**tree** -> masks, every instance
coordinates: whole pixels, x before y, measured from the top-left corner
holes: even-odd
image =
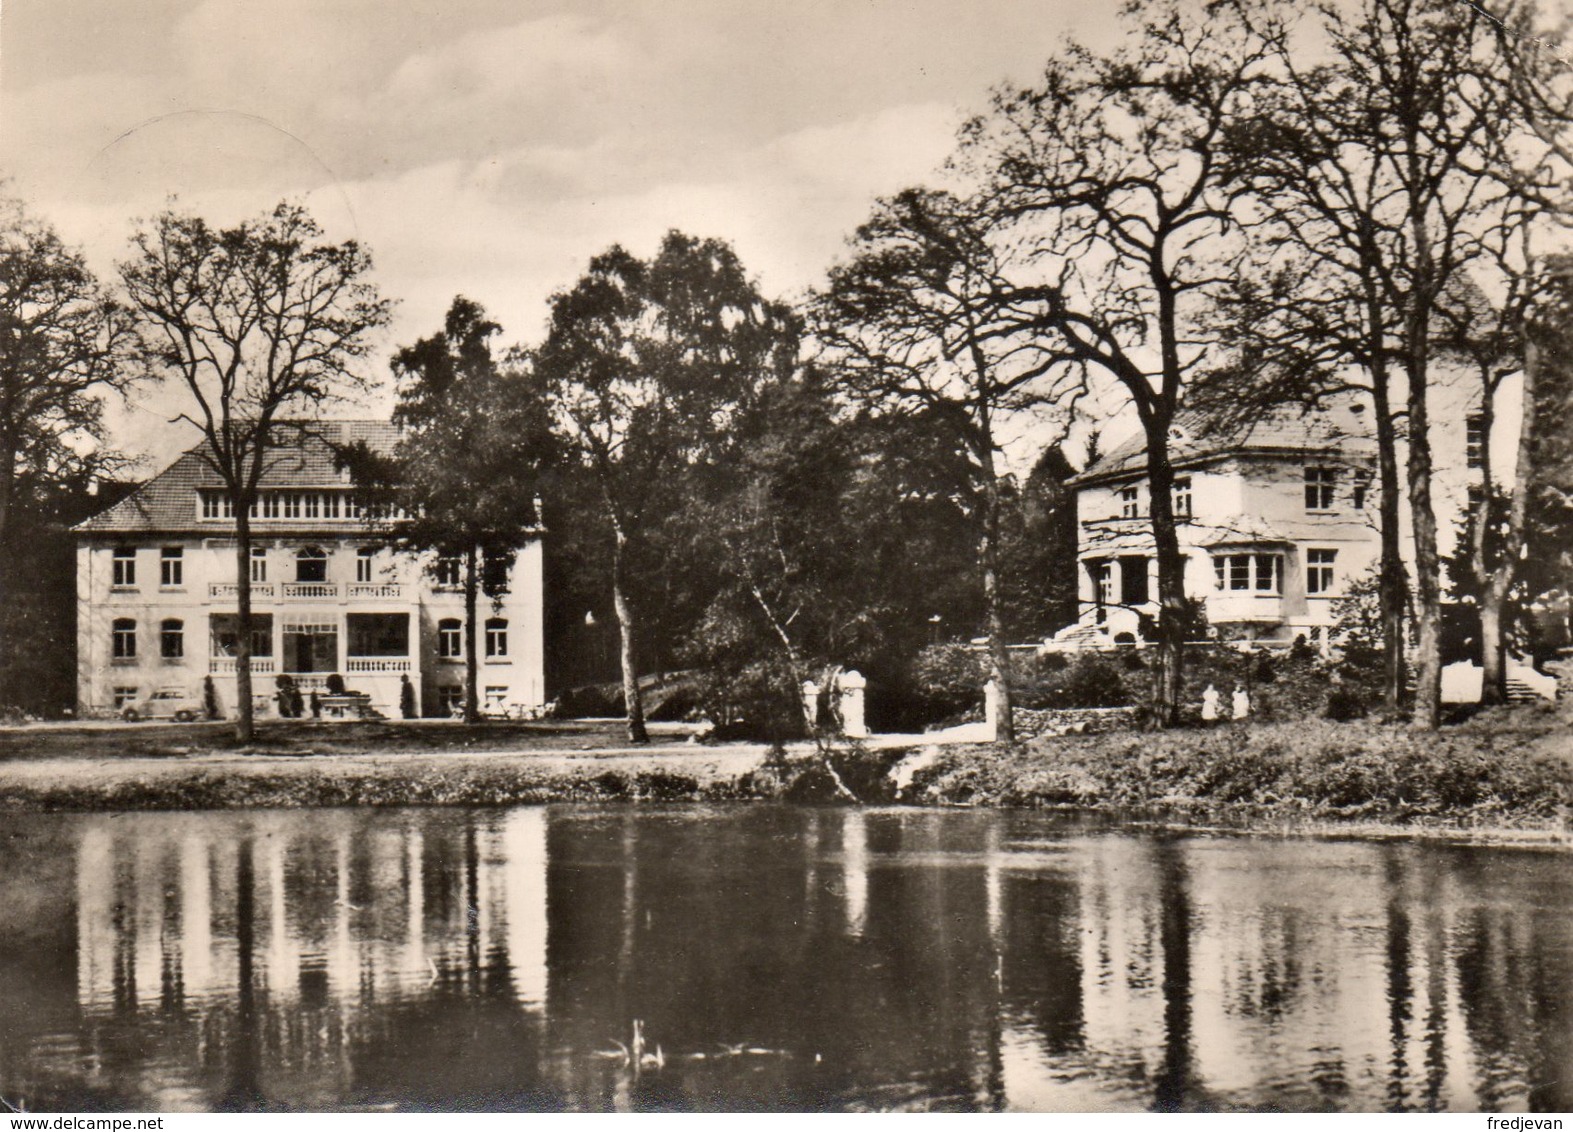
[[[1248,20],[1246,4],[1210,4],[1202,20],[1171,4],[1150,10],[1131,3],[1122,10],[1128,19],[1142,12],[1134,43],[1102,58],[1076,46],[1050,61],[1038,86],[997,92],[990,112],[968,125],[962,159],[987,179],[995,214],[1044,267],[1042,281],[1025,296],[1035,299],[1045,358],[1088,381],[1094,374],[1113,381],[1128,395],[1142,426],[1157,570],[1159,662],[1154,696],[1156,721],[1167,726],[1178,720],[1188,606],[1174,513],[1170,436],[1183,394],[1219,337],[1208,333],[1203,316],[1210,297],[1224,285],[1232,230],[1241,216],[1235,172],[1223,158],[1225,134],[1248,110],[1258,89],[1269,81],[1274,45],[1283,33],[1272,19]]]
[[[238,742],[249,742],[252,736],[250,516],[282,431],[308,429],[310,419],[335,398],[366,386],[356,366],[369,350],[373,332],[387,323],[391,307],[364,278],[371,268],[370,254],[353,240],[332,245],[304,208],[285,202],[265,216],[219,230],[193,214],[165,211],[133,234],[131,258],[119,265],[122,279],[149,337],[148,367],[164,381],[183,384],[191,406],[179,416],[201,432],[203,458],[222,482],[235,518],[238,625],[236,657]]]
[[[520,544],[540,527],[537,511],[541,477],[552,453],[545,398],[524,359],[505,371],[494,360],[489,341],[501,331],[480,305],[459,295],[452,302],[442,331],[397,351],[392,368],[402,382],[393,420],[403,431],[392,455],[384,457],[361,446],[345,454],[347,464],[383,513],[392,506],[402,516],[389,525],[401,548],[461,557],[464,600],[465,720],[479,722],[477,610],[481,593],[493,597],[503,593]]]
[[[990,675],[999,691],[999,740],[1014,742],[1001,579],[1001,550],[1006,503],[999,466],[1000,432],[1007,422],[1074,396],[1045,375],[1054,367],[1035,350],[1036,297],[1012,282],[1013,257],[979,209],[950,193],[913,188],[880,203],[852,238],[853,259],[832,269],[827,289],[814,300],[816,334],[826,345],[847,394],[878,412],[925,414],[947,430],[970,461],[971,475],[962,490],[974,534],[990,650]]]
[[[647,742],[639,685],[642,629],[662,577],[670,577],[682,564],[662,547],[681,532],[680,514],[698,475],[714,470],[733,423],[747,409],[768,377],[788,373],[797,361],[798,323],[786,307],[763,298],[728,244],[670,232],[654,258],[646,262],[615,246],[592,260],[587,273],[570,289],[553,296],[549,335],[535,356],[564,448],[594,482],[607,544],[610,588],[620,632],[620,657],[630,742]]]
[[[48,225],[29,214],[20,200],[0,198],[0,551],[14,548],[12,521],[16,509],[69,482],[81,482],[115,462],[101,449],[103,397],[122,391],[129,382],[137,337],[133,318],[91,274],[80,253],[67,248]],[[0,562],[0,588],[12,577],[11,562]]]
[[[1281,40],[1277,59],[1285,77],[1236,139],[1232,155],[1254,172],[1255,188],[1274,205],[1270,221],[1277,239],[1295,251],[1276,292],[1290,297],[1284,350],[1309,342],[1313,352],[1362,368],[1375,403],[1380,460],[1388,703],[1393,709],[1401,681],[1398,451],[1406,444],[1403,475],[1415,550],[1416,670],[1415,724],[1435,728],[1440,713],[1441,571],[1432,481],[1431,416],[1437,359],[1450,302],[1466,293],[1470,273],[1491,268],[1484,238],[1527,200],[1525,170],[1540,165],[1548,147],[1527,115],[1510,25],[1475,5],[1439,0],[1365,0],[1353,13],[1329,4],[1319,14],[1330,60],[1303,67],[1301,45]]]

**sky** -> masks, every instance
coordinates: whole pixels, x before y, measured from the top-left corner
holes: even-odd
[[[807,0],[788,4],[735,0],[8,0],[0,8],[0,175],[106,278],[124,254],[134,220],[156,214],[170,198],[218,223],[261,214],[282,198],[302,200],[335,239],[355,236],[372,250],[377,285],[399,304],[374,369],[382,377],[394,346],[436,331],[455,293],[481,301],[514,343],[540,340],[552,292],[571,286],[592,256],[614,243],[648,256],[669,228],[729,240],[768,295],[792,298],[819,282],[877,196],[936,179],[961,123],[999,83],[1031,83],[1068,33],[1097,46],[1112,36],[1112,4],[1048,0]],[[182,442],[167,399],[148,392],[115,418],[116,440],[135,451],[157,453]]]

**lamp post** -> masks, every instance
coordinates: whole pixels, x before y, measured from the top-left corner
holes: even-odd
[[[941,614],[935,613],[928,620],[931,631],[931,644],[936,645],[940,642],[940,638],[942,618]]]

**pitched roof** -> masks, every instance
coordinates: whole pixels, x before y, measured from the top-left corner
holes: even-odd
[[[1312,411],[1291,405],[1275,409],[1251,421],[1229,422],[1193,409],[1177,413],[1169,448],[1171,461],[1176,468],[1192,467],[1243,453],[1306,453],[1336,451],[1364,455],[1374,452],[1367,413],[1353,408],[1359,402],[1348,402]],[[1140,432],[1089,465],[1068,482],[1075,487],[1145,472],[1146,437]]]
[[[362,440],[375,451],[390,452],[398,440],[398,428],[390,422],[373,420],[347,420],[343,421],[285,421],[275,435],[279,448],[272,452],[259,484],[260,488],[344,486],[336,450]],[[74,527],[82,534],[185,531],[197,529],[195,492],[202,488],[222,488],[222,481],[203,455],[208,446],[205,441],[188,450],[134,493]]]

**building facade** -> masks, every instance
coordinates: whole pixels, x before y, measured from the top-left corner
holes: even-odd
[[[1302,636],[1313,645],[1326,646],[1338,619],[1336,605],[1358,581],[1375,575],[1380,553],[1375,444],[1370,411],[1362,398],[1350,397],[1313,412],[1287,407],[1235,427],[1221,427],[1195,413],[1182,414],[1169,440],[1175,473],[1174,502],[1187,596],[1200,602],[1211,630],[1221,639],[1287,644]],[[1139,436],[1093,462],[1070,482],[1077,492],[1079,619],[1054,637],[1061,644],[1097,646],[1141,640],[1157,617],[1157,582],[1144,442]],[[1433,490],[1442,555],[1452,554],[1468,511],[1482,496],[1489,462],[1499,469],[1514,459],[1518,418],[1512,387],[1503,390],[1489,424],[1471,397],[1466,374],[1452,384],[1440,382],[1431,436],[1435,467]],[[1406,507],[1401,544],[1412,571],[1413,554]]]
[[[304,696],[326,692],[333,675],[387,716],[398,717],[405,681],[412,685],[419,715],[448,715],[463,699],[464,669],[462,560],[397,550],[388,543],[387,530],[362,512],[335,448],[358,440],[386,451],[398,436],[389,423],[345,421],[290,432],[265,473],[251,521],[252,668],[255,705],[262,713],[277,711],[277,677],[287,674]],[[188,452],[133,494],[77,526],[78,710],[87,717],[117,715],[159,693],[176,693],[199,705],[209,677],[222,714],[234,713],[238,589],[234,521],[228,498],[198,447]],[[481,596],[477,613],[478,697],[489,714],[526,714],[544,706],[542,550],[538,534],[519,549],[500,597]]]

